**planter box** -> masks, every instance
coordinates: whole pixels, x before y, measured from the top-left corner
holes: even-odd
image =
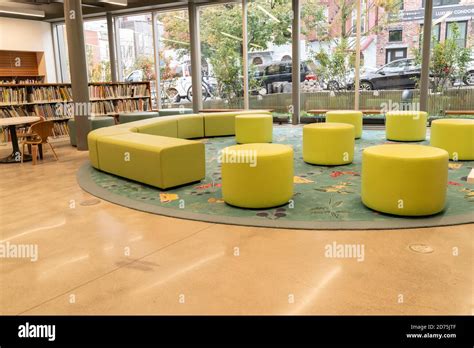
[[[325,122],[325,117],[323,116],[303,116],[301,117],[300,118],[300,122],[301,124],[305,124],[318,123]]]
[[[289,123],[290,117],[288,116],[273,116],[273,123],[277,123],[281,125],[281,124],[285,124]]]

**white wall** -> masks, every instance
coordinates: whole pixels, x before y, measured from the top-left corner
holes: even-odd
[[[56,78],[53,43],[52,36],[51,23],[29,20],[15,19],[0,17],[0,50],[33,51],[40,52],[44,52],[45,63],[46,67],[47,81],[52,83],[56,82]]]

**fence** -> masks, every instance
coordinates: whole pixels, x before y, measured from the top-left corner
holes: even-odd
[[[440,93],[429,95],[428,107],[428,111],[431,116],[444,116],[446,110],[474,110],[474,88],[453,88]],[[301,93],[301,111],[308,111],[314,109],[327,109],[331,110],[340,109],[354,109],[355,91],[319,91],[321,92]],[[411,108],[415,109],[419,108],[419,90],[412,90],[413,94],[413,99],[404,101],[402,99],[403,90],[382,90],[378,91],[360,91],[360,109],[382,109],[387,110],[397,108],[403,103],[411,103]],[[274,109],[276,112],[287,113],[291,111],[292,99],[291,93],[278,93],[274,94],[253,96],[250,97],[250,109]],[[242,99],[232,102],[220,99],[212,99],[203,102],[203,108],[208,109],[222,109],[243,108],[243,104]]]

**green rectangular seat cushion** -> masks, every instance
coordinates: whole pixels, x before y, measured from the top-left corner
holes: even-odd
[[[183,139],[200,138],[204,138],[204,123],[203,116],[198,114],[199,115],[189,115],[177,116],[178,128],[178,137]]]
[[[167,117],[160,117],[155,119],[137,122],[137,124],[141,124],[137,128],[137,132],[147,134],[158,136],[178,138],[178,126],[177,117],[173,116],[169,116]]]
[[[100,169],[107,172],[163,189],[181,185],[201,180],[205,177],[205,148],[202,142],[159,136],[129,132],[124,134],[102,137],[98,139],[97,150],[100,161]]]
[[[202,114],[204,118],[205,135],[206,137],[213,136],[224,136],[235,135],[235,116],[243,114],[271,114],[267,111],[253,110],[247,110],[238,112],[218,113],[206,113]]]
[[[88,134],[87,141],[88,139],[89,158],[91,165],[96,168],[100,168],[98,152],[97,151],[97,140],[103,137],[112,136],[120,134],[127,134],[134,130],[133,128],[127,127],[123,125],[117,125],[115,126],[100,128],[92,131]]]
[[[224,114],[220,113],[219,114],[206,114],[204,118],[205,132],[205,137],[214,136],[226,136],[235,134],[235,113]]]

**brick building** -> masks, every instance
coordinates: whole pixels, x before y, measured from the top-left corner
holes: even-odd
[[[424,0],[402,0],[401,9],[399,15],[389,15],[389,23],[386,29],[377,34],[377,56],[376,60],[377,66],[382,65],[397,59],[413,56],[413,50],[420,47],[420,38],[423,30],[424,8]],[[454,23],[456,23],[460,31],[460,36],[459,45],[463,47],[472,47],[474,43],[474,28],[473,24],[474,12],[474,0],[434,0],[433,21],[433,34],[440,42],[451,35]],[[381,18],[384,16],[383,10],[379,9]]]

